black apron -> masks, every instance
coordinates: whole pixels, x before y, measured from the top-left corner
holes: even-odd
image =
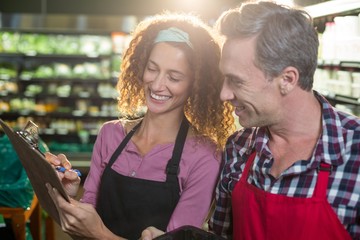
[[[165,182],[154,181],[125,176],[118,173],[110,168],[111,167],[141,123],[137,124],[126,136],[112,155],[108,164],[105,168],[101,180],[96,208],[97,211],[105,225],[116,235],[130,239],[137,239],[141,236],[141,232],[148,226],[152,226],[165,231],[171,216],[177,204],[180,197],[180,189],[177,176],[179,171],[179,164],[188,130],[189,124],[186,118],[184,118],[176,138],[175,144],[171,159],[168,162],[166,169],[167,178]]]

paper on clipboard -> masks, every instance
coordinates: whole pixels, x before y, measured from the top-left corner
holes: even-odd
[[[0,123],[5,133],[8,137],[14,148],[23,166],[32,185],[41,206],[59,225],[61,225],[58,211],[49,194],[45,184],[50,183],[52,187],[56,188],[61,195],[70,203],[69,197],[66,193],[59,179],[55,170],[46,160],[43,156],[21,137],[8,126],[4,121],[0,119]]]

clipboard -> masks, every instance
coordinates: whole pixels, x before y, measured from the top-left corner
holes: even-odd
[[[61,195],[69,202],[70,202],[69,196],[68,196],[59,179],[55,169],[47,161],[42,154],[35,149],[27,142],[20,136],[15,132],[0,118],[0,123],[5,133],[8,137],[14,148],[25,170],[42,208],[55,220],[57,224],[61,225],[58,211],[53,201],[48,193],[48,191],[45,185],[46,183],[50,183],[52,187],[56,188]]]

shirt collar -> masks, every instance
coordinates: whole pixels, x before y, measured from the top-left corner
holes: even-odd
[[[332,105],[324,97],[314,90],[314,94],[320,103],[322,107],[322,133],[320,141],[319,141],[315,150],[316,162],[325,162],[329,164],[337,166],[342,164],[344,161],[343,157],[345,149],[345,142],[343,136],[343,128],[340,117],[338,113]]]
[[[323,130],[321,135],[317,143],[314,156],[315,156],[315,161],[310,161],[312,165],[318,166],[320,162],[325,162],[329,164],[337,166],[342,164],[344,161],[343,157],[345,149],[345,144],[343,136],[343,129],[340,118],[338,113],[335,109],[326,99],[326,98],[319,94],[317,91],[313,90],[315,96],[321,105],[322,111],[322,120]],[[248,150],[252,151],[251,149],[255,148],[256,152],[270,156],[271,154],[268,149],[267,144],[269,137],[266,128],[262,127],[253,129],[252,141],[248,141],[249,146]],[[254,135],[256,138],[254,139]]]

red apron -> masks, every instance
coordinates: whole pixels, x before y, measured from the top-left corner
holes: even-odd
[[[233,240],[248,239],[252,240],[275,239],[277,240],[282,239],[325,239],[342,240],[351,239],[350,234],[348,233],[327,201],[326,195],[329,172],[328,170],[319,170],[318,179],[312,198],[295,198],[266,192],[248,183],[247,182],[249,170],[253,164],[256,153],[253,153],[248,160],[240,180],[236,185],[232,193],[233,229]],[[329,164],[322,164],[322,167],[329,169]]]

